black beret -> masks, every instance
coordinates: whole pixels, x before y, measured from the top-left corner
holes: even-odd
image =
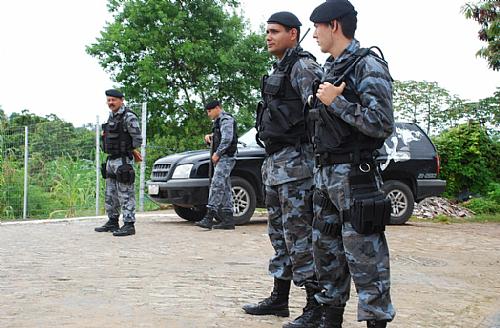
[[[220,102],[217,100],[213,100],[209,102],[205,105],[205,110],[213,109],[214,108],[218,106],[220,106]]]
[[[105,93],[106,96],[120,98],[124,98],[124,97],[123,93],[118,90],[114,89],[108,89],[110,90],[106,90]]]
[[[289,27],[299,27],[302,25],[298,18],[292,13],[291,12],[281,11],[283,12],[278,12],[271,15],[267,21],[267,23],[276,23]]]
[[[350,14],[357,15],[357,13],[352,4],[347,0],[327,0],[327,1],[315,8],[310,17],[310,20],[314,23],[328,23],[334,20]]]

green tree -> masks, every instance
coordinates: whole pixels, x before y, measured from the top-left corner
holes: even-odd
[[[490,129],[500,132],[500,86],[496,91],[493,96],[483,99],[477,102],[472,102],[464,104],[464,110],[463,115],[466,119],[476,121],[480,123]]]
[[[18,154],[17,158],[22,158],[21,146],[24,146],[24,127],[28,125],[29,141],[29,152],[33,157],[33,154],[39,154],[39,159],[43,161],[61,156],[69,156],[73,158],[92,158],[95,151],[95,132],[89,127],[76,128],[70,123],[63,121],[55,115],[51,114],[41,117],[29,112],[28,110],[24,110],[20,113],[12,113],[6,124],[6,130],[8,129],[10,133],[4,135],[6,145],[10,145],[14,153]],[[4,152],[10,152],[10,149],[3,149]]]
[[[253,113],[256,103],[260,78],[268,66],[270,58],[264,48],[264,36],[246,30],[247,23],[236,12],[238,0],[109,0],[108,7],[114,18],[104,28],[96,42],[87,47],[87,52],[98,59],[101,65],[122,88],[129,99],[148,102],[148,135],[156,141],[161,141],[166,147],[178,150],[201,147],[201,136],[209,130],[210,124],[202,105],[210,98],[215,97],[221,99],[224,109],[237,115],[242,130],[250,126],[254,118],[248,112]]]
[[[481,48],[476,54],[478,56],[486,59],[490,68],[494,70],[500,70],[500,1],[496,0],[482,0],[476,3],[467,3],[462,7],[462,11],[467,19],[473,19],[479,23],[481,27],[478,33],[478,38],[482,41],[487,43],[486,47]]]
[[[7,123],[7,117],[1,105],[0,106],[0,129],[5,127]]]
[[[427,133],[436,132],[453,125],[457,122],[461,115],[459,109],[463,106],[462,102],[458,97],[450,95],[448,91],[438,86],[437,82],[415,81],[395,81],[394,86],[394,95],[393,102],[395,115],[398,120],[406,120],[412,122],[418,123],[425,129]]]

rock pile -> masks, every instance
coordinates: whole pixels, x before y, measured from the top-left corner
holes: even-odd
[[[474,216],[474,213],[470,210],[461,206],[454,204],[448,200],[444,198],[438,197],[430,197],[424,199],[416,205],[412,214],[418,218],[431,219],[439,215],[444,215],[444,216],[465,218]]]

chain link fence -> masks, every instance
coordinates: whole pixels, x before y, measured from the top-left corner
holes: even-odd
[[[55,218],[97,215],[104,214],[104,192],[105,184],[100,173],[100,164],[107,156],[100,151],[100,143],[101,123],[107,120],[106,115],[100,123],[98,117],[96,123],[77,128],[70,123],[57,120],[13,128],[0,128],[0,219],[41,218]],[[146,166],[144,161],[140,165],[136,165],[136,171],[139,178],[136,184],[137,209],[141,211],[156,206],[144,196],[144,187],[146,179]],[[143,130],[144,139],[141,151],[144,160],[147,155],[145,134],[146,104],[130,105],[132,111],[137,114]]]

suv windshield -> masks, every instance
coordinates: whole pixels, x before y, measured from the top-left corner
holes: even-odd
[[[256,132],[255,128],[253,128],[249,130],[241,136],[238,137],[238,142],[244,146],[242,147],[260,147],[257,143],[255,138],[256,136]]]

